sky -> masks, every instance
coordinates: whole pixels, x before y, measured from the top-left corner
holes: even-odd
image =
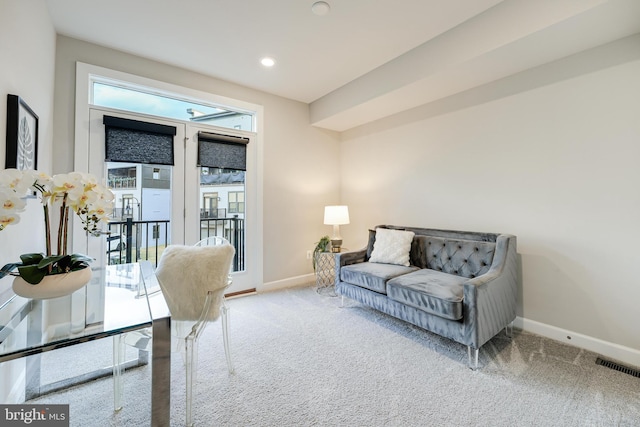
[[[183,120],[188,120],[192,117],[187,111],[188,107],[206,114],[219,112],[223,110],[208,106],[174,99],[158,95],[141,92],[95,82],[93,104],[106,107],[131,111],[141,113]]]

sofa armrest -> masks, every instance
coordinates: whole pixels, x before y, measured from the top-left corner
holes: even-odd
[[[341,268],[347,265],[360,263],[366,261],[367,248],[363,248],[363,249],[356,251],[337,253],[335,255],[335,285],[340,281],[340,272]]]
[[[516,242],[515,236],[507,235],[500,235],[496,243],[496,250],[491,268],[487,273],[465,282],[463,290],[464,296],[465,311],[464,315],[473,348],[479,348],[516,318],[518,269],[517,265]]]

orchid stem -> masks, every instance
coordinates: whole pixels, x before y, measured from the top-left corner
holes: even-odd
[[[43,206],[44,212],[45,229],[46,251],[46,256],[51,256],[51,244],[50,227],[51,229],[49,214],[48,204],[44,204]]]
[[[67,195],[65,194],[62,201],[62,205],[60,208],[60,216],[58,229],[57,252],[58,255],[64,255],[63,250],[63,238],[65,230],[66,203]]]
[[[62,255],[67,255],[68,251],[68,228],[69,210],[69,206],[65,207],[64,224],[64,228],[63,247],[63,251]]]

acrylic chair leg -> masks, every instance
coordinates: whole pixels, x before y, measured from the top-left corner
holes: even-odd
[[[113,336],[113,374],[114,396],[114,411],[118,411],[122,409],[123,391],[122,377],[125,355],[125,334],[122,334]]]
[[[193,386],[195,375],[197,360],[197,346],[193,336],[190,336],[185,339],[185,356],[186,386],[186,414],[185,425],[189,427],[193,426],[192,413]]]
[[[229,373],[234,373],[234,368],[232,363],[229,339],[229,308],[223,303],[221,310],[221,314],[223,338],[224,347],[227,364]]]
[[[473,350],[471,346],[468,346],[468,363],[469,367],[473,370],[476,370],[478,367],[478,363],[479,349],[474,349]]]
[[[515,322],[511,321],[505,328],[506,337],[511,338],[513,337],[513,323]]]

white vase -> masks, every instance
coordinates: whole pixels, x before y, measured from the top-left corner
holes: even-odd
[[[68,295],[85,286],[91,280],[92,272],[90,267],[85,268],[67,273],[58,274],[45,276],[41,282],[35,285],[29,283],[19,276],[15,277],[12,286],[13,290],[17,295],[28,298],[37,299],[50,299]]]

